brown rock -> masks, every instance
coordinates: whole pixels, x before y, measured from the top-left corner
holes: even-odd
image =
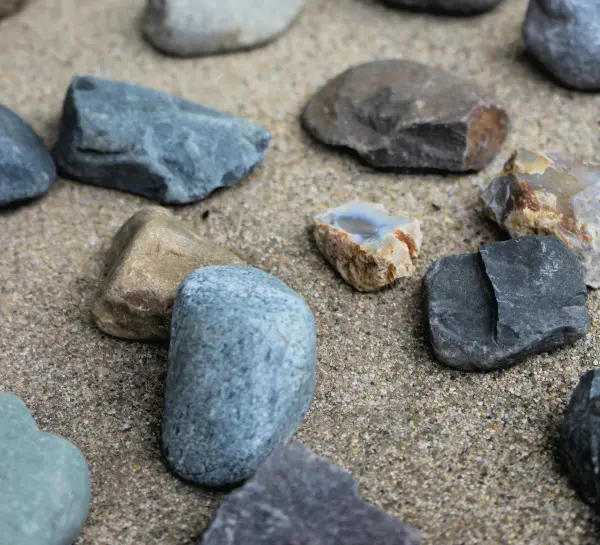
[[[508,132],[509,124],[508,113],[488,98],[473,84],[459,79],[442,70],[410,61],[396,60],[385,60],[366,63],[350,69],[335,78],[316,94],[303,111],[303,125],[314,137],[328,144],[350,148],[375,167],[390,168],[432,169],[458,172],[478,170],[484,167],[497,153]]]
[[[206,242],[190,231],[165,209],[151,207],[142,209],[129,219],[116,234],[108,256],[108,272],[99,298],[93,308],[93,316],[99,328],[110,335],[128,339],[150,341],[164,341],[169,339],[172,306],[181,282],[192,272],[201,267],[215,265],[244,264],[239,258],[229,251]]]
[[[0,0],[0,18],[7,16],[15,12],[22,7],[23,4],[25,3],[24,0]]]

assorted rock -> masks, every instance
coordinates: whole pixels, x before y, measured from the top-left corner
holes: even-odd
[[[141,210],[129,219],[116,234],[108,256],[108,273],[99,297],[93,308],[94,319],[100,329],[113,336],[142,341],[168,341],[170,336],[172,306],[180,285],[189,274],[198,268],[213,265],[243,264],[242,260],[228,250],[201,239],[166,210],[156,207],[149,207]]]
[[[592,0],[530,0],[523,28],[523,36],[529,52],[556,78],[565,86],[586,91],[600,91],[600,3]]]
[[[401,277],[410,276],[414,270],[413,261],[419,254],[422,238],[420,223],[417,219],[389,216],[382,204],[351,202],[314,217],[314,235],[318,247],[332,266],[336,269],[345,281],[361,292],[373,291],[388,285]]]
[[[600,459],[598,455],[600,447],[600,369],[595,369],[586,373],[581,379],[572,396],[563,427],[560,443],[560,452],[563,464],[566,471],[575,487],[584,500],[598,511],[600,511]]]
[[[521,149],[515,152],[482,195],[482,199],[489,217],[505,229],[513,238],[531,234],[551,235],[560,238],[578,257],[583,268],[585,281],[590,287],[600,288],[600,164],[583,163],[567,153],[542,153]]]
[[[556,237],[530,237],[480,246],[478,253],[451,256],[443,258],[431,266],[424,280],[426,307],[430,340],[437,359],[448,366],[467,371],[483,371],[509,367],[530,355],[551,350],[576,341],[588,332],[590,324],[586,303],[587,292],[581,268],[575,255]]]
[[[59,140],[54,152],[59,171],[64,176],[92,184],[138,194],[162,203],[177,204],[194,202],[204,198],[217,188],[231,186],[246,177],[263,158],[271,138],[270,133],[254,124],[165,93],[148,89],[138,85],[87,77],[75,77],[68,90],[63,108]]]
[[[219,509],[210,527],[203,536],[200,545],[247,544],[280,545],[284,544],[337,545],[418,545],[421,540],[417,531],[363,500],[351,475],[341,468],[315,455],[301,445],[293,443],[277,451],[268,458],[253,478],[240,489],[227,497]]]
[[[0,392],[0,459],[2,463],[0,474],[0,540],[3,545],[73,545],[87,518],[90,501],[89,471],[84,458],[78,449],[66,439],[53,434],[39,431],[25,404],[15,395]]]
[[[508,114],[480,91],[474,84],[463,81],[442,70],[414,62],[401,60],[384,60],[370,62],[351,68],[332,80],[312,98],[305,109],[302,118],[304,126],[315,138],[327,144],[349,148],[376,168],[400,168],[459,172],[480,170],[496,156],[509,128]]]
[[[0,0],[0,18],[10,15],[14,13],[18,10],[25,4],[25,0]]]
[[[264,460],[277,448],[288,442],[310,406],[315,385],[316,361],[316,329],[314,317],[308,306],[298,294],[271,275],[250,267],[238,266],[222,266],[201,268],[185,278],[174,305],[163,427],[163,451],[172,469],[182,478],[207,486],[223,486],[238,483],[250,477]]]
[[[222,0],[218,2],[201,0],[148,0],[143,20],[143,32],[150,43],[163,52],[180,56],[189,56],[228,52],[260,46],[274,40],[287,29],[304,8],[305,0]]]
[[[0,207],[39,197],[45,194],[56,180],[56,169],[53,159],[42,138],[37,135],[30,126],[13,111],[0,105]]]
[[[499,5],[504,0],[383,0],[390,6],[407,8],[422,11],[428,11],[440,13],[468,15],[480,13],[488,11]]]

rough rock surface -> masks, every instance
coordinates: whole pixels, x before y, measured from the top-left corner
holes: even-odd
[[[163,449],[171,468],[181,477],[203,485],[218,486],[234,484],[250,477],[273,450],[289,441],[310,406],[315,385],[316,359],[316,327],[312,312],[300,296],[271,275],[250,267],[224,266],[203,268],[192,273],[182,284],[174,306],[163,428]]]
[[[0,105],[0,206],[5,206],[17,202],[39,197],[47,192],[56,179],[56,167],[49,151],[42,140],[24,120],[11,110]]]
[[[53,434],[39,431],[25,404],[15,395],[0,392],[0,458],[3,467],[0,473],[0,544],[5,545],[73,545],[87,518],[90,500],[89,473],[87,465],[80,451],[66,439]]]
[[[564,85],[581,90],[600,91],[600,3],[595,0],[531,0],[528,9],[523,28],[523,34],[526,45],[531,54],[539,61]]]
[[[205,0],[149,0],[143,19],[143,31],[148,40],[158,49],[168,53],[180,56],[191,56],[232,51],[254,47],[271,41],[284,32],[303,9],[305,0]]]
[[[0,18],[13,14],[15,12],[23,6],[25,2],[24,0],[0,0]]]
[[[157,207],[149,207],[141,210],[129,219],[116,234],[108,256],[108,273],[99,297],[93,308],[93,316],[99,328],[112,336],[145,341],[168,341],[170,334],[172,307],[180,285],[189,274],[198,268],[213,265],[244,264],[241,260],[231,252],[201,239],[187,228],[170,213]]]
[[[533,354],[550,350],[574,342],[588,332],[590,324],[586,303],[587,292],[581,269],[575,255],[556,237],[529,237],[483,245],[477,253],[445,257],[431,266],[424,280],[426,305],[430,339],[436,359],[449,366],[463,370],[489,370],[508,367]]]
[[[328,144],[352,149],[371,165],[381,168],[405,168],[461,172],[481,169],[496,155],[507,134],[509,125],[508,114],[483,94],[474,84],[460,80],[445,71],[412,61],[396,60],[384,60],[370,62],[351,68],[329,82],[311,100],[303,112],[303,125],[314,137]]]
[[[68,90],[64,104],[59,137],[54,153],[61,174],[84,182],[138,194],[163,203],[177,204],[194,202],[205,197],[217,188],[233,185],[246,177],[263,158],[271,138],[268,132],[254,124],[165,93],[148,89],[138,85],[88,77],[75,77]]]
[[[417,219],[389,216],[381,204],[353,202],[330,210],[314,218],[314,234],[317,245],[326,258],[345,280],[357,290],[363,292],[373,291],[389,284],[401,277],[410,276],[414,270],[413,261],[418,256],[422,240],[420,223]]]
[[[542,153],[521,149],[516,151],[482,195],[487,214],[513,237],[534,234],[551,235],[560,238],[578,257],[584,270],[584,277],[587,284],[595,288],[600,287],[600,164],[582,163],[567,153]]]
[[[460,14],[468,15],[480,13],[491,10],[504,0],[384,0],[385,4],[422,11],[429,11],[437,13]]]
[[[572,482],[584,500],[600,512],[600,369],[594,369],[584,375],[573,393],[565,419],[562,431],[560,449],[563,465]]]
[[[202,536],[201,545],[248,545],[252,544],[273,545],[291,544],[330,545],[418,545],[420,541],[419,533],[361,498],[356,484],[345,470],[315,455],[301,445],[292,443],[271,455],[259,469],[254,477],[239,490],[229,495],[219,509],[208,531]]]

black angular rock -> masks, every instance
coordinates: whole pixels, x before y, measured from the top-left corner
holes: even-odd
[[[384,0],[384,3],[396,7],[401,7],[421,11],[429,11],[435,13],[439,13],[463,15],[468,15],[480,13],[488,11],[500,4],[504,0]]]
[[[259,469],[255,476],[240,489],[227,497],[219,509],[210,527],[201,540],[201,545],[301,545],[418,545],[420,541],[419,533],[360,498],[358,487],[349,474],[341,468],[318,457],[299,444],[290,444],[271,455]]]
[[[509,241],[482,245],[478,253],[445,257],[431,265],[424,280],[425,298],[430,340],[437,359],[448,366],[467,371],[506,368],[533,354],[548,351],[576,341],[588,332],[590,324],[586,303],[587,291],[581,268],[575,255],[557,238],[532,236]]]
[[[0,207],[41,196],[47,192],[56,179],[56,169],[52,156],[42,140],[24,120],[11,110],[0,105]]]
[[[600,511],[600,369],[596,368],[584,374],[572,395],[563,426],[560,442],[560,454],[563,465],[573,484],[583,499],[598,511]]]

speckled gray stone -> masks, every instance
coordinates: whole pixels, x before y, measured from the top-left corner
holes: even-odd
[[[451,14],[468,15],[480,13],[491,10],[501,3],[504,0],[382,0],[388,5],[412,9],[422,11],[430,11],[436,13],[444,13]]]
[[[533,354],[550,350],[574,342],[588,332],[590,324],[586,303],[587,291],[581,267],[575,255],[557,238],[532,236],[508,241],[482,245],[478,253],[446,257],[434,263],[427,272],[424,282],[430,340],[437,359],[448,366],[467,371],[496,369],[508,367]]]
[[[523,34],[526,45],[531,54],[539,61],[565,86],[583,90],[600,91],[600,3],[596,0],[530,0],[523,28]]]
[[[73,545],[87,518],[90,500],[89,473],[86,462],[79,450],[67,440],[54,434],[39,431],[25,404],[15,395],[0,392],[0,544],[5,545]]]
[[[37,135],[30,126],[13,111],[0,104],[0,207],[41,196],[47,192],[56,179],[56,169],[53,159],[42,138]]]
[[[59,140],[54,152],[61,175],[88,183],[135,193],[166,204],[190,203],[204,198],[217,188],[233,185],[246,177],[263,158],[271,138],[270,133],[254,124],[165,93],[145,88],[138,85],[88,77],[75,77],[68,90],[63,108]]]
[[[316,328],[312,312],[300,296],[271,275],[251,267],[237,266],[215,266],[195,270],[182,284],[174,306],[163,427],[163,450],[171,468],[181,477],[207,486],[221,486],[237,483],[251,476],[268,455],[289,440],[309,408],[315,385],[316,349]]]
[[[301,445],[293,443],[273,453],[260,468],[254,477],[239,490],[228,496],[220,507],[210,528],[203,536],[200,545],[282,545],[287,544],[330,545],[418,545],[420,541],[419,533],[381,510],[361,499],[358,488],[351,475],[341,468],[315,455]]]

